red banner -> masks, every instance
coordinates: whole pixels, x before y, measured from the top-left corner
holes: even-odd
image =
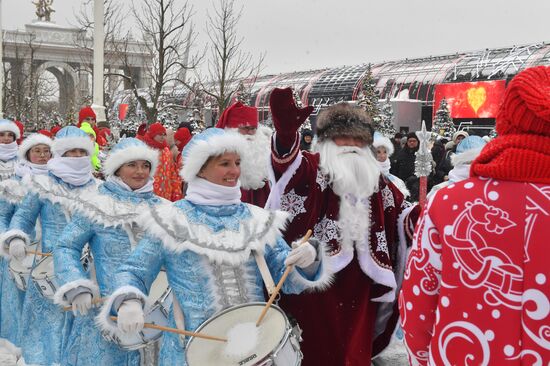
[[[119,111],[118,116],[121,121],[125,119],[127,113],[128,107],[130,105],[126,104],[119,104]]]
[[[495,118],[504,95],[505,85],[505,80],[496,80],[494,81],[472,82],[445,84],[436,85],[434,97],[434,106],[433,110],[434,116],[439,107],[440,103],[444,97],[447,101],[452,118]]]

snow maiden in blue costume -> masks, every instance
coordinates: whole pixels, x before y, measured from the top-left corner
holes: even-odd
[[[117,274],[117,283],[119,287],[105,304],[97,320],[105,330],[121,336],[139,331],[143,325],[143,307],[149,304],[146,293],[161,268],[165,268],[169,284],[182,310],[186,329],[192,331],[219,311],[235,305],[264,300],[262,279],[252,251],[262,254],[275,281],[279,280],[287,265],[296,265],[282,288],[285,293],[297,293],[310,288],[323,288],[330,283],[331,275],[324,264],[324,247],[319,244],[315,247],[309,242],[291,250],[281,237],[280,232],[286,220],[287,214],[279,211],[271,212],[258,207],[240,202],[240,156],[245,156],[242,151],[245,144],[241,136],[214,127],[194,136],[183,152],[183,167],[181,175],[188,184],[187,198],[171,204],[156,206],[139,218],[147,234]],[[184,351],[178,337],[170,333],[164,333],[159,364],[164,365],[186,365]],[[112,314],[118,316],[116,324],[108,317]],[[177,325],[172,314],[169,320],[172,327]]]
[[[4,185],[12,183],[15,174],[14,170],[17,159],[18,146],[16,141],[20,136],[20,131],[17,125],[12,121],[4,119],[0,119],[0,182]],[[14,211],[14,206],[8,202],[9,197],[6,196],[6,192],[2,192],[0,199],[0,235],[8,229],[10,221]],[[2,286],[4,281],[9,281],[7,271],[8,262],[4,259],[0,259],[0,293],[4,293]],[[6,340],[1,340],[0,343],[7,348],[16,351]],[[4,320],[1,317],[0,315],[0,320]]]
[[[78,128],[70,126],[59,130],[52,146],[54,156],[48,163],[49,175],[32,175],[29,185],[29,192],[20,204],[11,221],[9,230],[3,237],[4,251],[8,249],[11,257],[20,258],[24,256],[26,246],[30,245],[32,234],[36,222],[39,217],[42,231],[40,246],[42,252],[51,253],[68,221],[69,211],[60,204],[60,197],[66,196],[77,197],[90,186],[95,184],[89,157],[93,150],[92,142],[86,134]],[[26,291],[20,325],[20,344],[26,364],[51,365],[60,363],[62,350],[72,319],[72,314],[64,312],[50,300],[42,296],[36,286],[30,285]]]
[[[0,183],[0,229],[1,234],[6,232],[12,217],[27,192],[25,180],[32,175],[43,175],[48,174],[47,163],[51,156],[52,139],[40,134],[33,134],[26,138],[19,148],[18,153],[19,159],[14,168],[15,175],[13,179],[5,180]],[[20,319],[25,292],[18,289],[15,283],[10,276],[8,270],[9,260],[18,260],[14,258],[8,258],[4,263],[0,277],[2,279],[1,286],[0,308],[1,312],[0,337],[14,345],[19,345],[18,332]],[[18,350],[15,355],[20,355]]]
[[[136,225],[135,219],[139,214],[164,201],[153,193],[153,175],[156,170],[158,153],[137,139],[127,137],[114,146],[104,164],[105,182],[95,189],[85,192],[71,203],[72,220],[65,228],[54,251],[54,257],[56,273],[60,287],[55,295],[55,302],[63,306],[72,306],[75,318],[62,359],[62,365],[140,365],[139,351],[126,352],[115,344],[105,340],[93,321],[97,311],[88,311],[92,306],[92,297],[107,296],[114,290],[115,273],[129,255],[141,235]],[[81,253],[86,243],[89,243],[94,259],[96,278],[92,280],[82,266],[80,259]]]

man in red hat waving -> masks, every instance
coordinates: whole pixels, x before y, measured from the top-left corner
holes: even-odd
[[[268,168],[269,164],[271,129],[258,125],[258,113],[256,108],[247,106],[238,102],[225,109],[221,115],[216,127],[234,131],[244,135],[248,143],[245,150],[248,154],[248,158],[241,160],[245,163],[241,166],[241,175],[240,179],[242,196],[241,201],[263,207],[264,207],[270,193],[270,185],[268,182]]]

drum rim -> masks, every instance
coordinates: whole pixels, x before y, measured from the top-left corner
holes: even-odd
[[[291,333],[287,330],[292,328],[287,315],[278,305],[273,304],[269,307],[278,310],[282,314],[285,321],[285,330],[284,335],[281,339],[277,346],[273,348],[273,350],[264,357],[256,361],[256,364],[267,360],[273,355],[278,353],[286,343],[290,337]],[[215,319],[229,312],[239,308],[258,305],[264,306],[268,303],[264,302],[249,302],[241,304],[232,306],[218,312],[213,315],[193,331],[198,333]],[[187,342],[184,348],[185,352],[185,359],[188,364],[188,350],[192,342],[196,337],[191,336]]]

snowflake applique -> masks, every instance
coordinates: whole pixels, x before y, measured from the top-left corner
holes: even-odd
[[[386,238],[385,233],[384,231],[380,232],[376,232],[377,242],[377,246],[376,251],[379,252],[381,251],[382,252],[388,253],[388,247]]]
[[[328,180],[326,176],[319,170],[317,170],[316,182],[319,186],[321,190],[321,192],[325,190],[327,188],[328,184]]]
[[[323,242],[328,242],[331,240],[337,240],[339,237],[339,230],[337,222],[334,220],[325,217],[314,226],[314,236]]]
[[[296,194],[294,188],[292,190],[285,194],[281,196],[281,208],[285,211],[289,213],[291,217],[289,221],[292,221],[296,215],[307,212],[304,206],[304,203],[307,197]]]
[[[381,191],[382,195],[383,207],[385,211],[388,207],[395,207],[395,203],[392,191],[387,187],[389,186],[385,186]]]

